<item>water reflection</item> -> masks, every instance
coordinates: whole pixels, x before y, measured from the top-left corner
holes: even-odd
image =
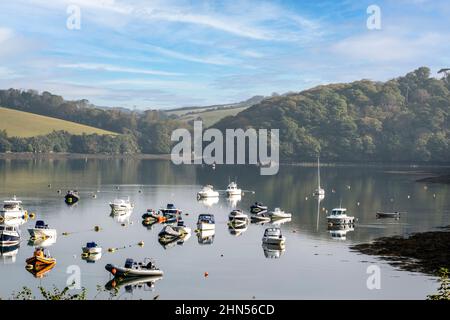
[[[286,249],[277,245],[263,243],[262,246],[265,257],[271,259],[276,259],[280,258],[283,253],[284,253]]]
[[[354,231],[354,225],[350,225],[346,224],[347,225],[336,225],[328,226],[328,230],[330,234],[332,239],[339,240],[346,240],[347,234],[349,232]]]
[[[238,194],[240,195],[231,195],[227,196],[226,201],[227,199],[228,204],[231,209],[235,209],[240,201],[242,200],[242,195]]]
[[[105,284],[105,289],[111,291],[117,292],[123,287],[125,288],[125,292],[129,293],[133,293],[134,290],[150,291],[154,291],[155,287],[155,283],[163,278],[162,276],[145,276],[147,277],[124,278],[116,277],[111,280]]]
[[[21,244],[18,244],[14,246],[0,246],[0,256],[2,259],[2,263],[5,264],[12,264],[16,262],[16,257],[19,251],[20,245]]]
[[[198,202],[205,206],[209,208],[218,203],[219,203],[219,197],[208,197],[206,198],[202,198],[198,199]]]
[[[30,240],[29,238],[28,245],[31,246],[38,247],[47,248],[51,246],[56,243],[56,238],[45,238],[47,239],[41,238],[31,238]]]
[[[197,232],[198,243],[202,245],[211,245],[214,241],[215,234],[215,230],[199,230],[201,231]]]

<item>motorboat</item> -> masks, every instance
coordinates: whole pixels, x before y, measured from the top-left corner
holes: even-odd
[[[250,208],[250,213],[253,214],[262,214],[267,213],[268,209],[268,207],[259,202],[255,202]]]
[[[318,156],[317,161],[318,179],[318,185],[313,194],[314,196],[318,197],[322,197],[322,199],[323,199],[325,195],[325,191],[322,187],[321,189],[320,180],[320,161]]]
[[[280,258],[283,253],[285,252],[285,248],[278,245],[275,245],[263,243],[262,245],[265,257],[269,259],[276,259]]]
[[[248,215],[244,214],[242,210],[238,209],[234,209],[236,210],[231,211],[228,217],[229,223],[235,226],[239,226],[248,224],[249,220],[249,219]]]
[[[35,274],[35,276],[41,272],[44,271],[44,273],[48,272],[49,270],[53,268],[56,263],[56,259],[50,256],[49,252],[44,252],[44,249],[40,248],[36,248],[32,257],[27,259],[26,260],[26,269]]]
[[[28,229],[28,233],[29,232],[32,239],[43,239],[52,238],[56,239],[57,237],[57,233],[56,229],[52,229],[48,227],[48,226],[45,222],[41,220],[37,220],[34,228],[32,228]]]
[[[348,216],[346,213],[347,209],[339,207],[340,208],[336,208],[332,209],[331,214],[327,216],[327,220],[329,225],[354,224],[355,220],[356,219],[352,216]]]
[[[238,187],[236,182],[231,182],[227,187],[227,189],[225,191],[228,197],[229,196],[233,196],[240,195],[242,194],[242,190],[239,188]]]
[[[207,198],[215,198],[219,197],[219,192],[214,190],[212,185],[206,185],[197,193],[197,197],[198,199]]]
[[[135,204],[131,203],[129,196],[127,199],[116,199],[112,202],[110,202],[110,206],[112,211],[112,213],[123,214],[133,211],[134,205]]]
[[[159,242],[163,244],[173,242],[173,241],[184,240],[191,235],[191,230],[189,227],[185,226],[184,221],[180,220],[179,220],[176,226],[168,225],[165,226],[158,235],[159,241]]]
[[[271,224],[275,226],[279,226],[285,223],[291,222],[292,219],[290,218],[280,218],[276,219],[273,219],[271,222]]]
[[[80,199],[80,198],[79,194],[77,190],[69,190],[66,194],[65,196],[65,200],[66,204],[71,205],[77,203]]]
[[[154,290],[155,284],[157,281],[163,278],[162,276],[141,276],[139,277],[115,277],[108,282],[105,286],[105,290],[115,291],[119,290],[121,287],[125,287],[125,292],[132,293],[136,289],[142,289],[145,291],[149,290],[152,291]]]
[[[281,230],[280,228],[267,228],[264,233],[262,240],[263,244],[271,245],[275,245],[280,247],[284,247],[286,238],[282,235]]]
[[[178,215],[182,213],[182,210],[176,208],[174,204],[167,204],[166,208],[163,208],[159,210],[163,215],[168,216],[173,216]]]
[[[401,213],[396,211],[394,212],[382,212],[378,211],[377,213],[376,211],[376,217],[379,218],[392,218],[399,219]]]
[[[159,276],[163,276],[163,271],[156,267],[154,263],[151,259],[146,259],[142,262],[135,262],[132,258],[127,258],[124,267],[117,266],[112,264],[107,264],[104,268],[116,277],[121,278],[119,277],[127,278],[138,277]]]
[[[15,246],[19,244],[20,244],[20,240],[21,236],[19,228],[16,226],[7,225],[3,224],[4,225],[0,225],[0,247],[8,247]]]
[[[282,210],[279,208],[275,208],[273,212],[272,210],[269,214],[269,216],[273,219],[278,219],[291,218],[292,214],[291,213],[287,213]]]
[[[13,196],[13,198],[9,200],[5,200],[4,203],[3,207],[0,211],[0,223],[12,219],[23,218],[27,215],[27,211],[23,209],[22,205],[22,201],[18,200],[17,200],[16,196]]]
[[[200,230],[215,230],[215,222],[214,215],[210,214],[200,214],[198,218],[197,225],[197,229]]]
[[[332,225],[328,227],[328,230],[330,234],[332,239],[337,240],[346,240],[347,233],[353,231],[354,231],[354,229],[353,225],[346,224],[343,224],[339,225]]]
[[[207,230],[201,230],[198,232],[197,233],[198,243],[204,245],[209,245],[213,243],[214,241],[215,234],[215,230],[214,229],[211,229]]]
[[[97,255],[102,253],[102,248],[99,246],[94,242],[90,242],[86,243],[86,246],[82,247],[82,254],[85,256],[93,255]]]

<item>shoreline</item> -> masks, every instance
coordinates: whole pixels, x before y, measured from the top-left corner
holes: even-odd
[[[159,160],[170,160],[170,154],[99,154],[89,154],[67,153],[0,153],[0,160],[28,160],[37,159],[52,160],[54,159],[59,160],[82,159],[101,159],[99,160],[108,159],[131,159],[142,160],[146,159]]]

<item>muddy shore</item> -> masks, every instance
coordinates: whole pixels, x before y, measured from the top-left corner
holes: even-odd
[[[399,236],[385,237],[377,239],[370,243],[354,245],[349,249],[368,255],[377,256],[394,266],[407,271],[420,272],[432,275],[437,275],[438,270],[442,267],[450,269],[450,226],[440,228],[436,231],[432,231],[412,234],[406,237]]]

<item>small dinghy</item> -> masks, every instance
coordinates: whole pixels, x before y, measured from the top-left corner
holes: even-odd
[[[127,258],[124,267],[117,266],[112,264],[107,264],[104,268],[116,277],[138,277],[159,276],[163,276],[163,271],[157,268],[153,262],[153,261],[147,258],[142,262],[135,262],[132,258]]]
[[[48,227],[48,226],[45,222],[41,220],[37,220],[34,228],[32,228],[28,229],[29,232],[32,240],[35,239],[46,239],[51,238],[56,239],[57,235],[56,229],[52,229]]]
[[[190,228],[185,226],[184,221],[180,220],[179,219],[177,226],[168,225],[164,227],[158,235],[160,243],[169,243],[178,240],[182,240],[187,237],[191,235],[191,230]]]
[[[270,212],[269,215],[272,219],[276,219],[291,218],[292,214],[291,213],[287,213],[282,210],[279,208],[275,208],[275,210]]]
[[[98,246],[95,242],[89,242],[85,245],[87,246],[82,247],[82,255],[85,256],[93,255],[97,255],[102,253],[102,248]]]
[[[394,211],[396,212],[382,212],[378,211],[380,212],[376,212],[376,217],[379,218],[400,218],[400,212]]]
[[[264,233],[262,240],[263,244],[269,245],[273,245],[281,247],[284,247],[286,238],[282,235],[281,230],[280,228],[267,228]]]
[[[79,194],[77,190],[69,190],[65,196],[65,200],[66,204],[71,205],[77,203],[80,199],[80,198]]]
[[[259,202],[255,202],[250,208],[250,213],[253,214],[262,214],[267,213],[268,207]]]

